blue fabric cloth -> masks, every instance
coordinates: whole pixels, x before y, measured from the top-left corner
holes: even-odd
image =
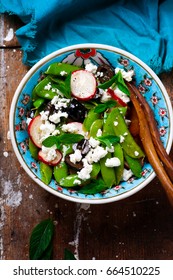
[[[140,58],[146,63],[158,74],[164,71],[170,71],[173,67],[173,54],[172,50],[173,44],[173,26],[172,22],[173,14],[173,0],[139,0],[88,0],[84,1],[78,0],[31,0],[27,1],[17,0],[0,0],[0,13],[16,14],[25,23],[15,32],[24,52],[23,59],[24,64],[32,65],[46,55],[65,46],[81,43],[97,43],[108,44],[128,51]]]

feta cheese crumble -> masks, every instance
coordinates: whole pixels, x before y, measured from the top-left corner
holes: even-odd
[[[77,172],[78,176],[79,179],[84,180],[90,179],[90,174],[92,171],[92,165],[88,164],[87,159],[85,158],[81,161],[83,162],[83,166],[84,166],[81,170]]]
[[[106,167],[115,167],[120,166],[121,162],[120,162],[119,158],[115,157],[111,158],[107,158],[105,164]]]
[[[123,182],[124,181],[126,181],[132,177],[133,173],[130,168],[129,170],[125,169],[124,169],[122,177]]]
[[[136,150],[134,153],[135,156],[138,156],[139,154],[138,150],[137,152]]]
[[[45,155],[45,159],[49,162],[54,160],[57,156],[56,149],[57,151],[56,145],[53,145],[53,146],[49,148],[42,145],[42,151]]]
[[[87,71],[92,73],[95,74],[97,70],[97,66],[93,64],[90,62],[91,63],[87,63],[85,66],[85,70],[87,70]]]
[[[92,137],[91,136],[89,140],[89,144],[92,148],[96,148],[100,143],[101,142],[97,140]]]
[[[44,142],[42,141],[44,140],[48,137],[54,132],[56,127],[55,128],[55,124],[50,123],[49,121],[45,121],[45,123],[42,123],[40,127],[40,132],[41,130],[40,135],[40,142]]]
[[[122,74],[122,76],[125,80],[129,82],[132,81],[132,77],[134,76],[134,70],[130,69],[132,70],[126,71],[123,69],[117,67],[116,69],[115,67],[115,74],[117,74],[120,70]]]
[[[65,112],[58,111],[58,112],[53,114],[49,116],[49,120],[54,123],[57,124],[61,122],[61,117],[67,118],[68,116],[69,115]]]
[[[97,162],[102,158],[106,156],[108,152],[108,151],[103,148],[104,147],[98,146],[95,148],[90,150],[86,156],[85,159],[87,159],[88,163],[91,164],[94,162],[96,163]]]
[[[128,95],[123,92],[116,86],[116,88],[114,90],[115,95],[119,97],[124,103],[126,103],[130,102],[130,98],[127,96]]]
[[[81,151],[78,149],[76,149],[74,153],[69,155],[70,157],[70,161],[75,164],[77,163],[75,162],[80,162],[82,158]]]
[[[61,70],[60,75],[63,76],[67,75],[67,72],[66,71],[62,71]]]

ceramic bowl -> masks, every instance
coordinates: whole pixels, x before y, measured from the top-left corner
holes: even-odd
[[[161,139],[168,153],[171,148],[173,136],[172,107],[167,93],[162,83],[156,74],[144,63],[132,54],[117,48],[110,46],[98,44],[78,44],[58,50],[45,57],[33,66],[24,77],[16,90],[12,103],[10,113],[10,129],[12,144],[16,155],[21,165],[27,173],[39,186],[58,197],[68,200],[81,203],[100,204],[117,201],[128,197],[139,191],[152,181],[155,176],[153,169],[149,163],[145,163],[143,167],[142,177],[139,179],[132,178],[125,182],[123,182],[119,185],[107,190],[102,193],[98,193],[94,195],[87,195],[81,194],[76,191],[58,186],[53,178],[49,185],[47,185],[42,182],[40,178],[40,171],[39,162],[33,159],[28,149],[27,116],[32,106],[31,97],[31,93],[33,88],[37,83],[40,74],[46,70],[48,66],[54,62],[63,62],[78,65],[83,65],[84,61],[87,60],[97,65],[105,63],[110,64],[115,68],[116,67],[122,68],[127,70],[133,68],[135,73],[136,84],[139,90],[144,96],[149,104],[154,113]]]

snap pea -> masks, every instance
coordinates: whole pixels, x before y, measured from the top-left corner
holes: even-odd
[[[95,120],[97,120],[100,116],[100,114],[99,114],[95,112],[94,113],[94,108],[90,110],[89,110],[88,114],[83,123],[84,130],[85,129],[87,130],[85,131],[90,131],[91,126]]]
[[[105,164],[106,160],[109,158],[111,158],[111,154],[109,151],[108,153],[105,157],[100,160],[100,162],[101,174],[104,181],[107,186],[110,187],[114,184],[116,184],[116,179],[114,169],[113,167],[107,167]]]
[[[68,173],[68,169],[67,164],[63,161],[61,162],[57,165],[55,166],[53,170],[53,174],[55,178],[55,179],[59,184],[61,180],[61,179],[67,177]]]
[[[60,63],[59,61],[59,63],[55,62],[56,63],[52,63],[48,68],[45,73],[46,74],[61,76],[62,76],[62,71],[64,71],[64,74],[67,75],[76,70],[78,70],[82,68],[78,66],[77,66],[64,63]]]
[[[53,83],[50,77],[48,76],[46,77],[37,84],[34,88],[32,92],[32,98],[34,102],[39,97],[51,100],[52,98],[53,100],[53,97],[57,95],[57,93],[51,90],[52,88],[54,89],[58,89],[57,85]],[[50,90],[45,89],[45,86],[48,85],[49,83],[51,87],[50,89]]]
[[[142,167],[139,159],[135,158],[133,158],[128,155],[124,152],[124,155],[127,162],[129,166],[129,167],[133,173],[137,178],[141,178],[142,174],[141,176],[142,171]]]
[[[53,171],[52,167],[42,162],[40,162],[40,169],[41,179],[44,183],[48,185],[50,182],[52,178],[53,172]]]
[[[117,157],[120,161],[120,165],[115,168],[115,174],[116,180],[116,184],[119,184],[122,178],[124,167],[124,157],[123,150],[120,144],[119,143],[115,143],[117,144],[114,144],[114,157]]]
[[[60,186],[65,187],[71,187],[80,186],[82,183],[81,178],[80,180],[77,174],[72,174],[70,175],[69,175],[65,177],[62,178],[59,182]]]
[[[33,103],[33,104],[36,109],[40,108],[40,107],[45,101],[45,99],[43,98],[40,98],[36,99]]]
[[[90,173],[91,178],[96,178],[100,171],[100,163],[93,163],[93,166],[91,174]]]
[[[103,124],[103,120],[102,119],[99,119],[95,120],[91,126],[90,131],[90,137],[94,137],[93,138],[97,136],[97,134],[98,130],[102,128]]]
[[[124,118],[120,112],[119,112],[118,108],[114,108],[110,113],[108,117],[109,121],[112,122],[115,135],[120,137],[121,139],[123,136],[123,140],[121,140],[121,145],[123,149],[130,157],[135,158],[140,158],[145,156],[142,150],[139,146],[135,141],[130,132],[128,129],[127,125]],[[116,125],[115,123],[116,121]]]
[[[43,90],[46,85],[50,82],[51,82],[51,80],[49,76],[46,77],[39,82],[34,88],[32,92],[32,100],[35,101],[38,97],[37,93],[38,94],[41,90]]]
[[[106,135],[113,135],[115,134],[114,131],[113,114],[113,113],[110,112],[105,120],[103,127],[103,134]],[[118,107],[115,109],[120,111],[118,112],[124,117],[127,111],[127,108],[125,107]]]
[[[38,158],[38,150],[39,152],[38,146],[37,148],[29,137],[29,150],[31,154],[32,157],[37,160]]]

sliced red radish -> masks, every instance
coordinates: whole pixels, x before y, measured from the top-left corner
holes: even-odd
[[[38,152],[38,160],[42,161],[42,162],[47,164],[51,166],[55,166],[61,161],[62,157],[62,153],[58,150],[56,150],[56,158],[54,160],[50,161],[47,159],[47,154],[45,153],[41,150]]]
[[[41,134],[40,127],[42,123],[41,116],[42,115],[37,115],[39,116],[34,117],[30,122],[28,126],[28,130],[29,136],[33,143],[39,148],[41,148],[40,137],[41,139],[40,132]]]
[[[84,136],[85,135],[85,131],[83,129],[83,124],[79,122],[69,122],[69,123],[62,125],[62,130],[65,132],[73,133],[78,134],[80,134]]]
[[[96,93],[96,84],[97,86],[96,80],[93,74],[92,73],[85,70],[76,70],[78,71],[74,71],[71,76],[71,89],[72,95],[78,99],[78,100],[82,100],[85,101],[90,99],[93,98]]]
[[[110,88],[108,88],[107,93],[109,93],[113,99],[117,101],[119,104],[120,105],[124,107],[128,106],[127,105],[120,97],[118,97],[114,91],[115,90],[113,90]]]

